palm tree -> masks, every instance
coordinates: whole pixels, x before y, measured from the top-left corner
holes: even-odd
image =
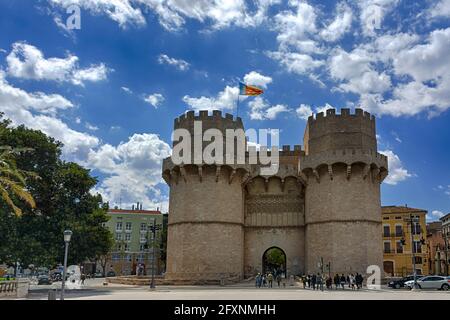
[[[15,155],[19,154],[20,152],[29,151],[29,149],[14,149],[8,146],[5,147],[0,147],[0,199],[4,201],[14,212],[17,216],[21,216],[22,210],[16,206],[12,198],[10,197],[18,197],[27,203],[33,210],[36,206],[35,202],[32,196],[25,187],[26,183],[25,176],[32,176],[36,177],[36,174],[18,169],[15,162]]]

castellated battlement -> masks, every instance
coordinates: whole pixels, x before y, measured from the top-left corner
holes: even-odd
[[[353,148],[377,150],[375,117],[369,113],[357,108],[354,114],[350,114],[350,109],[342,108],[340,114],[336,114],[336,109],[330,109],[326,110],[326,115],[322,112],[317,114],[316,117],[310,116],[305,129],[304,142],[306,154],[322,152],[322,151],[349,148]]]
[[[328,109],[324,112],[320,112],[315,115],[316,116],[312,115],[308,118],[308,122],[323,122],[329,120],[333,118],[356,118],[363,119],[374,124],[375,124],[375,116],[364,110],[356,107],[354,114],[351,113],[349,108],[341,108],[341,113],[336,115],[336,109]]]
[[[174,129],[178,129],[183,128],[190,130],[193,126],[193,121],[202,121],[203,126],[205,129],[214,128],[221,130],[222,129],[229,129],[244,128],[242,120],[240,117],[235,117],[231,114],[227,113],[223,116],[221,110],[213,110],[211,114],[208,110],[200,110],[197,114],[193,111],[188,111],[184,114],[174,120]]]

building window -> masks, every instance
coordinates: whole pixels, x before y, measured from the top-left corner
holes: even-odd
[[[145,223],[141,223],[140,230],[142,232],[147,231],[147,224]]]
[[[414,257],[415,259],[415,264],[422,264],[422,257],[416,257],[418,256]]]
[[[125,230],[127,231],[131,231],[132,229],[132,223],[130,222],[126,222]]]
[[[384,227],[383,225],[383,236],[385,237],[389,237],[390,235],[390,227],[389,225],[385,225]]]
[[[122,249],[122,245],[121,244],[117,244],[116,249],[118,250],[116,251],[121,251]]]
[[[138,256],[138,260],[139,262],[143,262],[144,260],[144,254],[139,254]]]
[[[117,241],[121,241],[122,239],[122,234],[120,233],[116,233],[116,239]]]
[[[397,241],[396,243],[396,247],[397,253],[403,253],[403,244],[402,246],[401,241]]]
[[[395,233],[397,237],[399,237],[403,236],[403,229],[401,225],[396,225],[395,228]]]
[[[413,228],[413,234],[416,235],[420,234],[421,232],[421,228],[419,223],[413,223],[412,230]]]
[[[117,222],[116,225],[116,231],[122,231],[122,222]]]
[[[127,254],[126,257],[126,261],[131,262],[132,260],[132,258],[130,254]]]
[[[125,244],[124,247],[124,251],[128,252],[129,250],[130,252],[130,248],[129,244]]]
[[[385,243],[384,241],[384,253],[390,253],[391,251],[391,245],[390,241],[386,241]]]
[[[132,234],[128,233],[126,234],[125,235],[125,240],[127,241],[131,241],[131,235]]]
[[[140,242],[143,243],[147,242],[146,235],[145,234],[141,234],[140,237]]]
[[[145,251],[145,244],[140,244],[140,249],[141,253],[143,251]]]
[[[419,241],[414,241],[413,250],[414,253],[422,253],[421,242]]]

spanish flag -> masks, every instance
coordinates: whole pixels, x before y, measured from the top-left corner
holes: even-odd
[[[257,96],[263,93],[264,91],[260,88],[256,86],[248,85],[245,84],[241,82],[239,82],[239,93],[240,95],[253,96]]]

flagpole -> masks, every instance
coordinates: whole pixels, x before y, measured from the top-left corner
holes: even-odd
[[[240,94],[238,93],[237,103],[236,112],[236,117],[238,117],[239,113],[238,115],[239,109],[239,100]]]

